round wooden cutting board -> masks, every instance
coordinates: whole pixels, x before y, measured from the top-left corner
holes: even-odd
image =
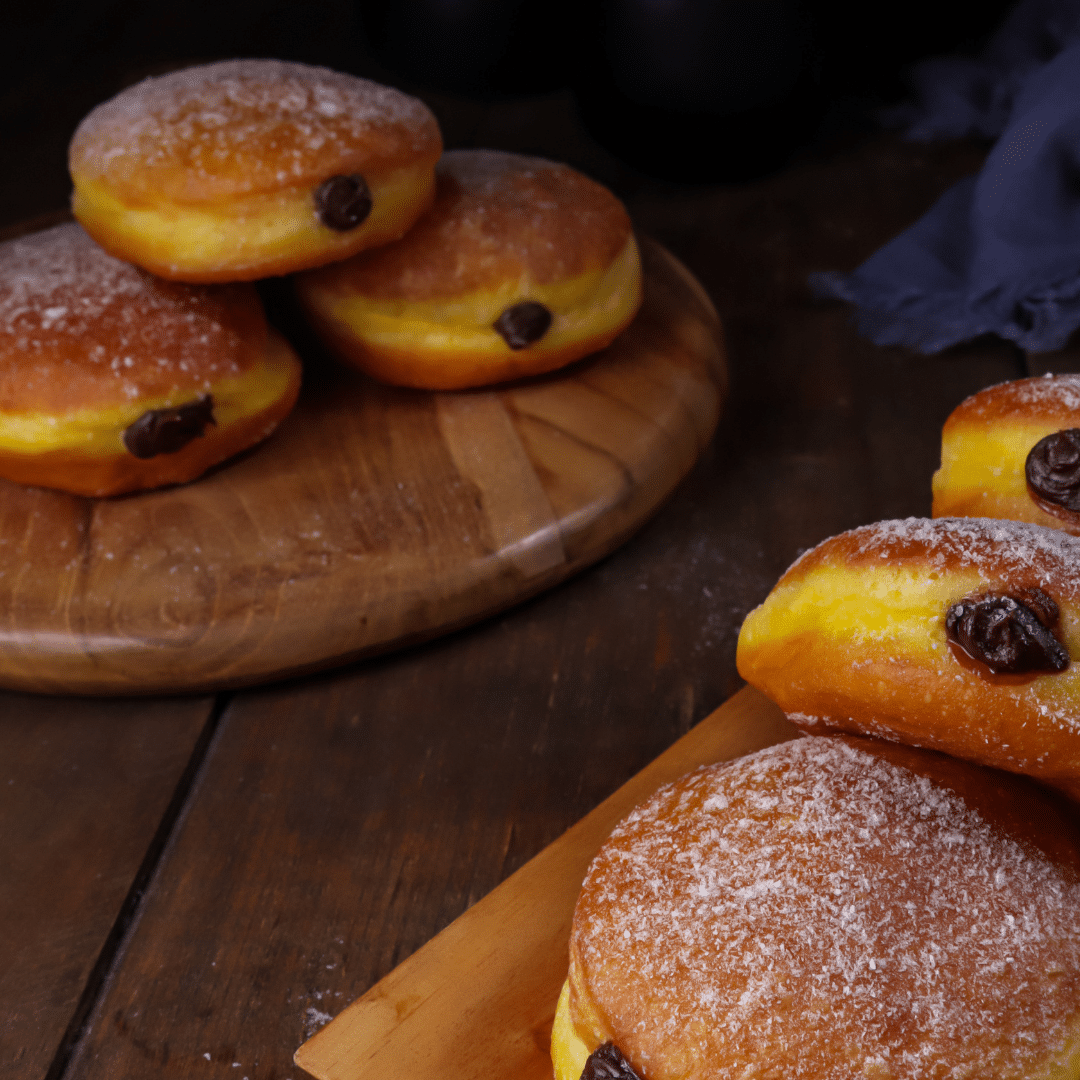
[[[429,393],[387,388],[322,361],[311,364],[298,407],[267,443],[190,485],[113,499],[87,499],[0,481],[0,686],[31,691],[104,694],[191,691],[238,686],[322,668],[459,627],[546,589],[612,550],[644,522],[690,468],[714,431],[727,382],[719,321],[701,285],[662,247],[645,242],[646,300],[638,318],[610,348],[555,375],[476,392]]]

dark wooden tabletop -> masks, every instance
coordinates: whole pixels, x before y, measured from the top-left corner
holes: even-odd
[[[977,169],[984,151],[975,145],[912,146],[879,134],[816,150],[771,177],[736,186],[681,185],[646,180],[591,143],[564,92],[491,103],[430,96],[451,145],[491,145],[567,159],[612,185],[626,199],[637,226],[681,257],[711,293],[725,324],[733,390],[713,444],[657,516],[617,552],[557,588],[484,623],[424,645],[305,679],[214,696],[111,700],[0,694],[0,1078],[84,1080],[144,1076],[233,1080],[296,1080],[293,1052],[305,1038],[644,766],[740,686],[733,657],[740,622],[797,554],[830,534],[879,518],[928,514],[941,423],[960,400],[984,385],[1025,374],[1024,358],[1001,341],[985,340],[932,359],[873,346],[856,336],[844,307],[811,301],[805,283],[812,270],[851,268],[918,215],[954,180]],[[5,139],[19,166],[3,170],[0,226],[55,209],[64,199],[63,151],[72,124],[106,87],[103,77],[80,82],[70,102],[6,99]]]

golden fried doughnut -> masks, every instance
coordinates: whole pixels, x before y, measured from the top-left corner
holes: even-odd
[[[659,791],[618,826],[588,869],[573,918],[568,982],[558,1009],[552,1043],[556,1080],[638,1076],[644,1080],[901,1080],[956,1077],[1025,1080],[1080,1077],[1080,840],[1070,808],[1032,782],[924,750],[849,738],[803,738],[691,774]]]
[[[882,522],[852,530],[823,542],[792,564],[763,603],[745,618],[738,641],[737,664],[741,676],[773,699],[796,724],[810,731],[843,730],[938,749],[965,759],[1034,776],[1080,798],[1080,664],[1072,662],[1080,655],[1080,538],[1029,523],[976,518],[940,518]]]
[[[383,382],[428,389],[459,389],[550,371],[607,346],[632,319],[642,300],[640,258],[629,219],[620,201],[605,188],[567,166],[540,159],[489,150],[447,152],[437,166],[437,192],[433,206],[401,241],[298,277],[297,291],[315,326],[331,348],[345,360]]]
[[[162,281],[105,253],[77,224],[67,224],[0,245],[0,477],[97,497],[192,480],[208,468],[264,439],[290,410],[299,391],[300,364],[285,340],[269,329],[254,285],[196,286]]]
[[[1073,374],[1016,380],[985,389],[962,402],[947,419],[942,434],[941,466],[933,476],[933,516],[997,517],[1028,521],[1080,534],[1080,375]]]
[[[421,101],[387,87],[328,69],[270,60],[235,60],[191,68],[141,82],[93,109],[76,129],[68,160],[74,184],[73,212],[89,233],[113,254],[169,279],[193,282],[250,280],[316,266],[401,237],[430,202],[434,191],[433,167],[441,152],[441,136],[434,116]]]

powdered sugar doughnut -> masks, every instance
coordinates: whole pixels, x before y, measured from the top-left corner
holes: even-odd
[[[300,363],[284,340],[268,328],[259,298],[251,285],[200,287],[162,281],[107,254],[74,223],[0,244],[0,477],[85,495],[110,495],[194,479],[211,466],[264,439],[293,406],[300,387]]]
[[[332,349],[348,362],[384,382],[428,389],[458,389],[549,371],[603,348],[631,321],[642,300],[640,258],[628,215],[619,200],[607,189],[563,164],[491,150],[447,152],[438,165],[435,204],[399,242],[299,276],[296,287],[311,320]]]
[[[166,278],[192,282],[251,280],[320,265],[401,236],[431,201],[441,138],[435,118],[422,102],[390,88],[322,68],[270,60],[236,60],[201,66],[142,81],[92,110],[76,130],[68,159],[74,184],[73,212],[90,234],[112,253]]]
[[[933,516],[968,516],[997,517],[1028,521],[1080,534],[1080,375],[1069,374],[1017,380],[990,387],[964,400],[948,418],[943,428],[941,466],[933,476]]]
[[[642,1080],[703,1080],[782,1077],[794,1080],[924,1080],[929,1077],[1073,1077],[1080,1070],[1080,846],[1070,813],[1034,783],[925,751],[858,739],[816,738],[791,741],[729,763],[702,769],[662,789],[619,825],[590,866],[574,912],[568,981],[557,1014],[552,1043],[556,1080],[630,1075],[624,1068],[586,1065],[590,1054],[609,1042]]]
[[[783,576],[762,605],[747,615],[740,633],[736,660],[740,674],[778,703],[795,723],[811,731],[836,730],[863,733],[942,750],[963,758],[1034,776],[1080,798],[1080,666],[1072,661],[1080,655],[1080,538],[1027,523],[992,519],[944,518],[881,522],[830,538],[800,558]]]

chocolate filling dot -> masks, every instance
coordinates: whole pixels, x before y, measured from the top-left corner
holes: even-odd
[[[315,190],[314,197],[317,213],[323,224],[336,231],[343,232],[356,228],[369,216],[372,208],[372,197],[365,179],[359,174],[334,176],[325,181]]]
[[[642,1080],[614,1043],[609,1041],[597,1048],[588,1058],[581,1074],[580,1080]]]
[[[213,401],[211,395],[203,395],[196,400],[177,407],[149,410],[132,423],[123,433],[122,440],[126,449],[136,458],[149,459],[162,454],[176,453],[193,440],[203,435],[205,427],[216,423],[213,414]]]
[[[1061,430],[1038,441],[1028,454],[1025,465],[1025,473],[1029,489],[1036,498],[1074,512],[1080,512],[1080,429]]]
[[[1032,588],[1016,596],[992,594],[962,600],[949,607],[945,622],[947,636],[970,656],[984,664],[995,674],[1066,670],[1070,656],[1051,630],[1060,617],[1057,605],[1043,590]]]
[[[550,327],[553,319],[551,311],[541,303],[533,301],[524,301],[506,309],[492,326],[512,350],[519,350],[540,339]]]

